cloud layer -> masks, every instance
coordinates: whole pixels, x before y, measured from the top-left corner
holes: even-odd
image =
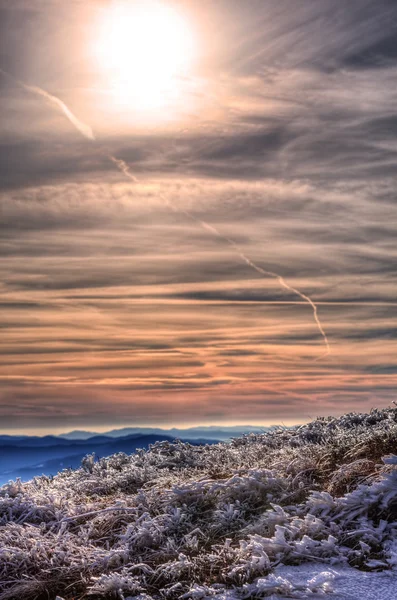
[[[24,35],[18,61],[9,59],[10,47],[2,44],[0,67],[13,70],[15,77],[47,91],[92,128],[99,145],[82,138],[63,109],[3,78],[0,179],[1,326],[0,415],[3,429],[52,429],[94,425],[98,427],[130,423],[177,424],[235,422],[297,422],[319,414],[359,410],[392,402],[397,381],[396,223],[395,178],[397,143],[397,45],[393,42],[397,10],[392,2],[353,2],[335,9],[335,2],[302,2],[298,11],[294,2],[250,2],[187,8],[199,23],[224,19],[223,33],[204,51],[200,70],[185,85],[191,113],[181,111],[180,120],[150,128],[117,113],[95,88],[80,83],[96,79],[84,61],[72,70],[57,21],[66,10],[55,2],[38,4],[33,7],[35,28],[24,3],[0,7],[9,26],[8,45],[15,30]],[[330,355],[318,360],[325,348],[310,305],[273,277],[265,278],[251,269],[241,253],[264,271],[280,274],[288,284],[313,300],[332,349]],[[32,52],[38,31],[57,58],[57,66],[48,62],[40,48]],[[67,10],[83,20],[97,5],[76,3]],[[201,220],[216,228],[217,236],[199,225]],[[139,178],[129,182],[119,165]]]

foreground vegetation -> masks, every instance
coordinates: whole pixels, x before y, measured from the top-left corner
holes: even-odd
[[[54,599],[57,595],[65,599],[168,599],[301,597],[331,592],[331,577],[326,574],[311,579],[303,586],[273,574],[276,565],[293,565],[309,561],[322,562],[326,571],[327,565],[346,564],[366,571],[397,567],[397,456],[397,409],[390,408],[365,414],[349,414],[339,418],[322,418],[292,430],[278,430],[264,434],[251,434],[228,443],[199,447],[184,443],[158,442],[147,451],[139,451],[133,455],[118,454],[95,462],[94,456],[86,456],[80,469],[64,471],[52,478],[38,476],[28,483],[12,482],[0,488],[0,600],[23,599]]]

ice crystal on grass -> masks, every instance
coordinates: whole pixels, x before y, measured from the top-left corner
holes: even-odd
[[[118,600],[137,599],[144,600],[278,598],[300,598],[317,597],[331,593],[333,576],[329,565],[346,564],[368,571],[397,568],[397,456],[397,409],[384,409],[365,414],[348,414],[338,419],[324,418],[291,430],[278,429],[266,434],[253,434],[224,443],[199,447],[180,442],[161,442],[130,456],[120,453],[99,461],[92,455],[85,458],[80,469],[63,471],[53,478],[37,477],[28,483],[12,482],[0,488],[0,600],[65,599]],[[310,561],[325,563],[323,574],[298,584],[288,577],[275,576],[274,569],[277,565],[296,565]]]

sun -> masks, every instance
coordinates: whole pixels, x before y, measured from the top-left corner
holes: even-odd
[[[101,69],[105,70],[107,81],[115,97],[119,103],[130,105],[133,109],[150,110],[163,107],[177,98],[180,92],[180,82],[187,76],[194,57],[194,37],[188,20],[173,7],[154,0],[119,2],[108,7],[102,14],[94,47],[94,52]]]

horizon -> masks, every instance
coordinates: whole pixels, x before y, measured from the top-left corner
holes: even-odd
[[[333,0],[225,0],[196,2],[192,0],[0,0],[0,98],[2,118],[0,129],[0,424],[3,432],[46,432],[93,428],[100,433],[133,422],[133,426],[185,427],[223,423],[300,424],[322,415],[338,415],[391,405],[397,390],[397,211],[395,176],[397,164],[397,4],[395,0],[354,0],[344,3]]]
[[[132,422],[113,424],[98,426],[70,427],[66,429],[61,426],[50,429],[44,428],[38,428],[0,429],[0,436],[3,435],[28,435],[41,437],[48,435],[52,435],[56,436],[69,434],[75,432],[81,432],[99,434],[126,429],[160,429],[166,432],[175,429],[180,430],[218,428],[246,428],[292,427],[307,424],[319,418],[324,418],[329,417],[338,418],[348,413],[343,412],[341,413],[326,414],[322,411],[317,412],[304,418],[284,419],[278,422],[274,421],[260,421],[253,419],[249,422],[242,422],[230,421],[203,423],[204,422],[186,423],[136,423]],[[372,406],[368,411],[395,408],[395,401],[385,406]],[[349,411],[355,413],[361,413],[366,412],[359,410]]]
[[[83,432],[97,434],[102,434],[107,432],[128,429],[161,429],[166,432],[175,429],[181,430],[213,428],[225,428],[244,427],[248,428],[252,427],[259,428],[261,427],[266,428],[274,426],[284,426],[289,427],[304,424],[312,419],[306,420],[297,420],[280,423],[273,422],[268,424],[260,423],[226,423],[183,425],[142,425],[130,424],[115,426],[117,427],[107,426],[99,427],[94,429],[86,428],[73,428],[67,429],[60,427],[53,428],[52,430],[39,428],[31,429],[24,428],[4,430],[0,428],[0,436],[12,436],[25,435],[42,437],[48,435],[52,435],[56,436],[63,435],[75,432]]]

